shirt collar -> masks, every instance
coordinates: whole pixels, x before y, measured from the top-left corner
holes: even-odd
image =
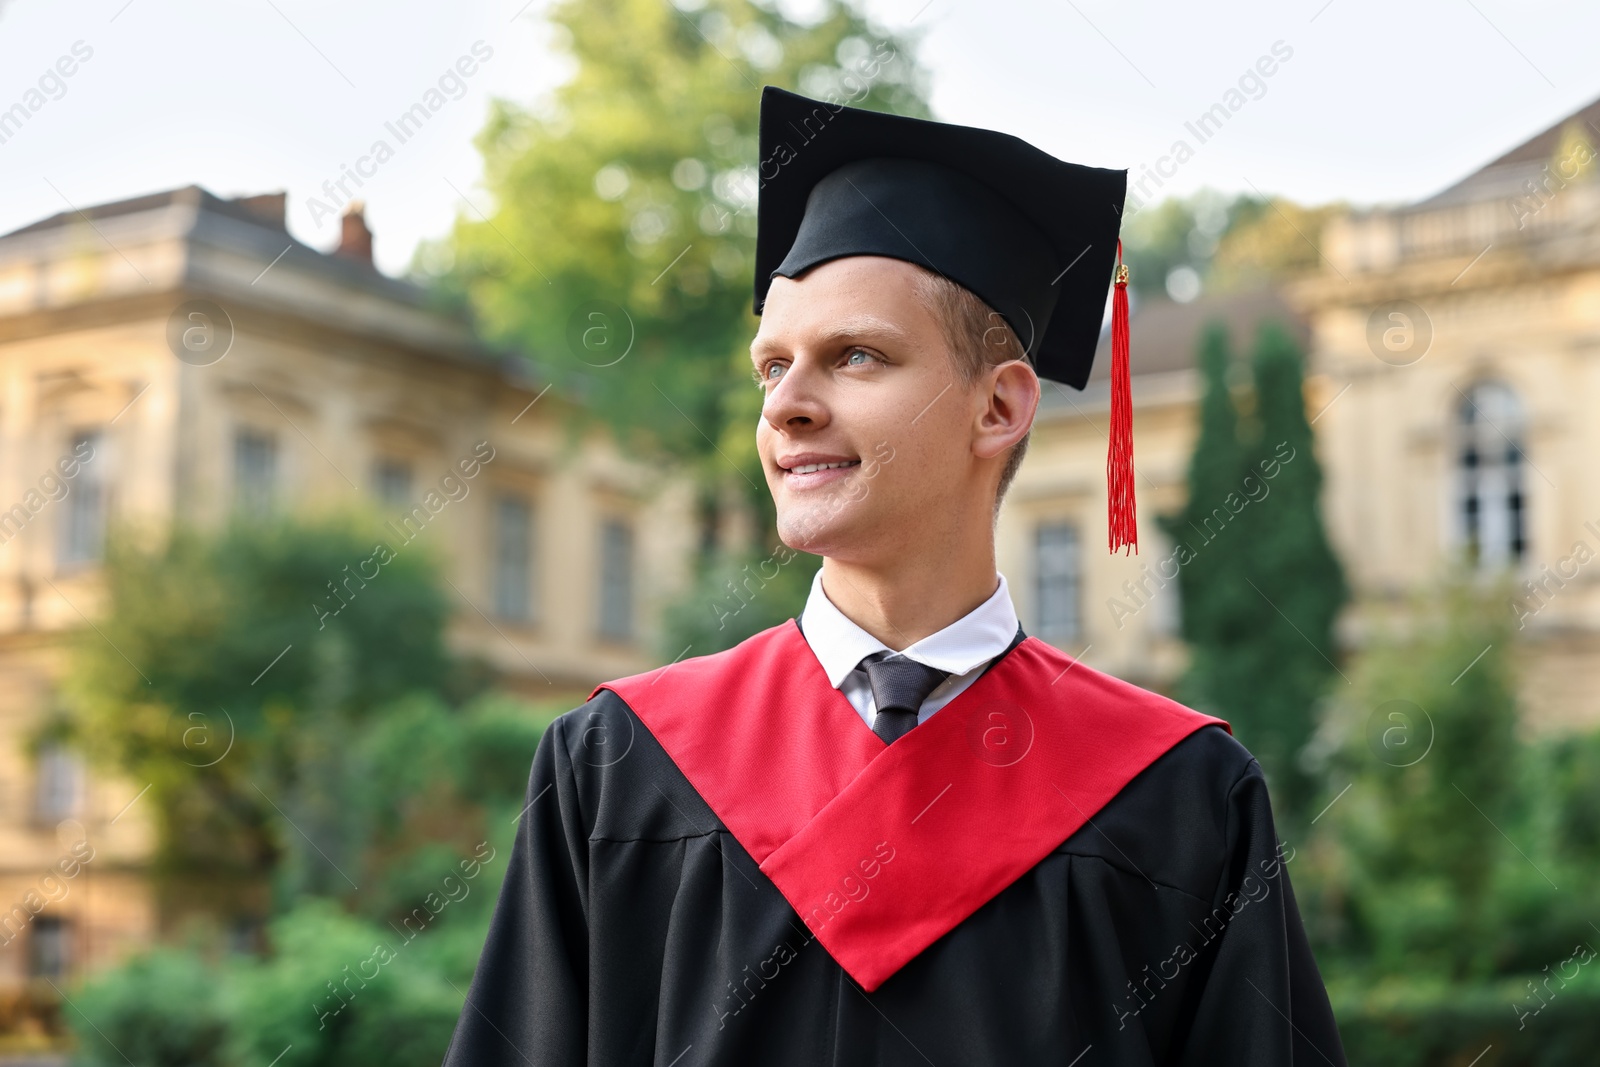
[[[1004,574],[1000,574],[996,591],[982,604],[958,620],[904,649],[902,655],[955,676],[964,674],[1002,653],[1015,637],[1019,623]],[[803,634],[836,690],[867,654],[888,650],[886,646],[843,614],[827,597],[822,587],[822,570],[818,568],[800,621]]]

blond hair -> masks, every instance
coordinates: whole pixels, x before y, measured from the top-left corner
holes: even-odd
[[[1025,348],[1004,318],[970,290],[946,277],[918,266],[919,276],[914,286],[915,294],[940,322],[958,375],[965,386],[972,386],[987,368],[1020,358],[1032,365]],[[1032,428],[1013,446],[999,480],[995,504],[996,510],[1015,477],[1026,452]]]

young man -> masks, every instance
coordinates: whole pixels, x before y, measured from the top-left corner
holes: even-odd
[[[505,884],[446,1064],[739,1065],[1342,1065],[1339,1035],[1302,929],[1260,768],[1221,722],[1106,675],[1023,633],[994,556],[994,511],[1025,445],[1044,375],[1082,388],[1092,360],[1114,259],[1126,173],[1071,166],[1006,135],[829,106],[769,88],[764,95],[754,371],[765,398],[756,436],[785,546],[824,557],[802,615],[728,650],[604,685],[553,725],[539,746]]]

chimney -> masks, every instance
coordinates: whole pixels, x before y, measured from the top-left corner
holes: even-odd
[[[371,265],[373,261],[372,246],[372,233],[364,220],[364,201],[352,200],[347,206],[342,216],[340,241],[333,254],[338,256]]]

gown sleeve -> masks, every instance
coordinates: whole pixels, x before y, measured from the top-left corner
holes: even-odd
[[[1327,994],[1313,958],[1289,880],[1294,848],[1277,840],[1265,779],[1253,759],[1230,791],[1227,803],[1227,848],[1224,872],[1212,902],[1212,911],[1203,921],[1209,968],[1199,992],[1193,1019],[1178,1062],[1186,1067],[1227,1063],[1239,1067],[1346,1067],[1346,1059]]]
[[[543,735],[534,757],[525,803],[484,947],[444,1062],[444,1067],[481,1067],[492,1064],[580,1064],[586,1062],[588,959],[588,845],[563,720],[559,718]]]

